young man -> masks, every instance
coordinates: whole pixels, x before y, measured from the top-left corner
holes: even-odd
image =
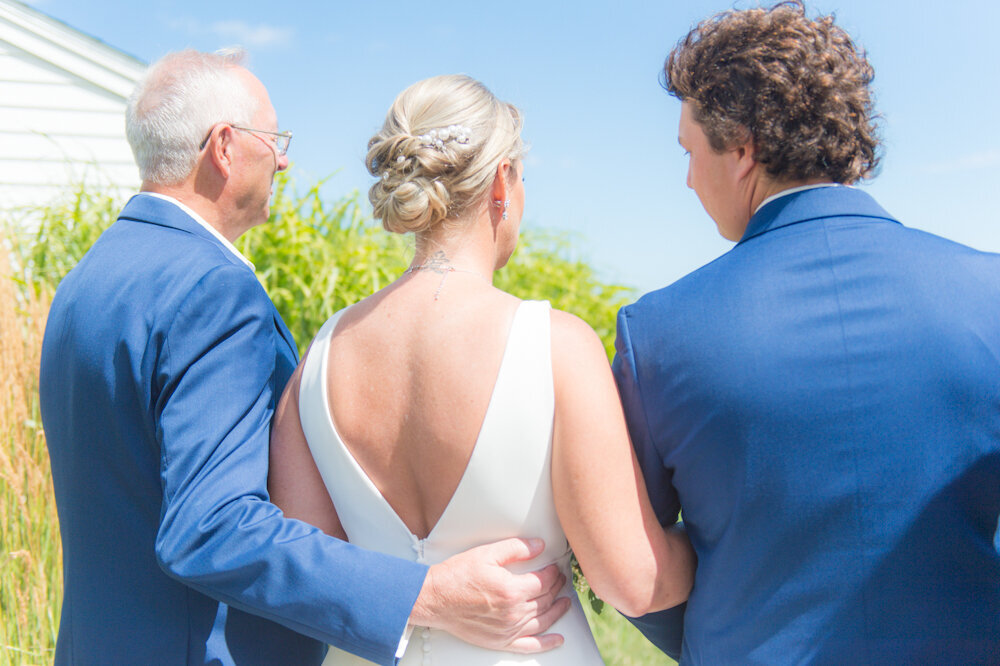
[[[870,93],[871,67],[847,34],[826,17],[810,20],[799,2],[728,13],[701,22],[671,53],[665,67],[667,89],[683,102],[678,140],[689,155],[688,181],[723,236],[739,242],[730,253],[620,311],[615,369],[633,440],[655,509],[664,525],[682,514],[699,562],[687,607],[636,620],[648,637],[686,664],[993,663],[1000,654],[1000,559],[995,544],[1000,506],[1000,258],[900,225],[865,192],[848,186],[871,175],[878,155]]]

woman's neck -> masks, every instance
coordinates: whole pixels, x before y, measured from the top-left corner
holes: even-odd
[[[488,278],[493,274],[497,264],[497,244],[493,236],[491,224],[478,220],[457,220],[449,225],[450,229],[439,228],[417,236],[414,258],[409,268],[414,270],[418,267],[476,273]]]

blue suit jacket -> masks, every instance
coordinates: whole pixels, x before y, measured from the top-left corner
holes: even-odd
[[[382,664],[390,664],[426,571],[424,566],[357,549],[301,522],[287,519],[268,500],[266,489],[269,423],[276,402],[298,359],[293,339],[252,271],[200,225],[170,202],[139,194],[126,205],[120,216],[61,283],[53,301],[43,343],[40,382],[42,416],[49,449],[62,536],[65,592],[56,655],[58,664],[318,664],[329,642]]]
[[[758,211],[734,250],[670,286],[647,295],[620,311],[615,369],[633,440],[660,521],[673,523],[680,510],[699,559],[694,588],[686,606],[637,620],[647,637],[688,664],[847,664],[1000,663],[1000,562],[995,541],[1000,513],[1000,256],[977,251],[898,224],[863,191],[840,187],[809,190],[777,199]]]

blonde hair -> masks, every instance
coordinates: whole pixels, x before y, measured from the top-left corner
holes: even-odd
[[[388,231],[398,233],[425,231],[444,221],[459,218],[482,199],[492,185],[498,165],[504,158],[514,162],[521,158],[524,148],[521,138],[522,116],[517,108],[496,98],[482,83],[464,75],[443,75],[420,81],[410,86],[397,97],[387,115],[382,129],[369,140],[366,162],[369,172],[378,179],[368,192],[376,216]],[[438,131],[448,138],[442,141],[433,138]]]

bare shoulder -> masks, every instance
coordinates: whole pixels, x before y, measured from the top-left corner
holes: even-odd
[[[582,319],[575,315],[564,311],[553,309],[551,313],[551,333],[554,352],[560,355],[567,352],[576,353],[587,350],[592,352],[596,350],[603,356],[603,346],[595,331]]]
[[[574,385],[578,382],[592,382],[609,370],[609,365],[604,346],[597,334],[585,321],[575,315],[560,310],[551,310],[551,339],[553,372],[557,387],[557,392],[574,391]]]

